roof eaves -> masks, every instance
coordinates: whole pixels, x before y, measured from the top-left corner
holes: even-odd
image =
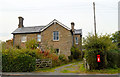
[[[25,34],[36,33],[40,33],[38,32],[20,32],[18,33],[10,33],[13,34]]]

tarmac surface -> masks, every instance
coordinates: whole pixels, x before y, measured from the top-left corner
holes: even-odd
[[[6,72],[4,72],[0,75],[3,77],[120,77],[120,74],[84,74],[70,73],[56,73],[58,72],[54,73],[50,72],[44,73],[36,72],[38,73],[34,72],[29,73],[19,72],[14,72],[16,73],[10,72],[12,73],[8,72],[10,73]]]

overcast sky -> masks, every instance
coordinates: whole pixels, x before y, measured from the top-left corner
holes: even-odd
[[[83,33],[83,37],[87,35],[89,33],[87,32],[94,33],[94,29],[93,12],[93,0],[0,0],[0,40],[2,40],[4,41],[12,38],[13,37],[11,33],[18,27],[18,16],[22,16],[24,19],[24,25],[25,27],[30,26],[35,26],[46,25],[54,19],[56,19],[62,23],[70,28],[71,28],[70,23],[73,22],[75,23],[75,28],[78,29],[82,29]],[[97,33],[102,34],[108,33],[109,34],[113,33],[118,30],[118,0],[94,0],[96,5],[96,13],[97,29]]]

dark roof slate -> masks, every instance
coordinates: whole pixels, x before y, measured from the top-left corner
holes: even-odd
[[[82,29],[75,29],[74,35],[75,34],[81,34],[82,36]]]
[[[32,33],[41,32],[41,30],[46,26],[34,26],[32,27],[27,27],[17,28],[14,32],[13,30],[12,34],[25,33]]]

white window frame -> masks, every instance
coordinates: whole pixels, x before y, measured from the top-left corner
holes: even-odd
[[[39,33],[37,36],[37,41],[40,42],[41,42],[41,35]]]
[[[59,41],[59,32],[57,31],[53,31],[53,41]]]
[[[26,35],[22,35],[21,40],[21,42],[26,42],[27,40],[27,36]]]
[[[78,44],[78,37],[75,37],[75,44]]]

